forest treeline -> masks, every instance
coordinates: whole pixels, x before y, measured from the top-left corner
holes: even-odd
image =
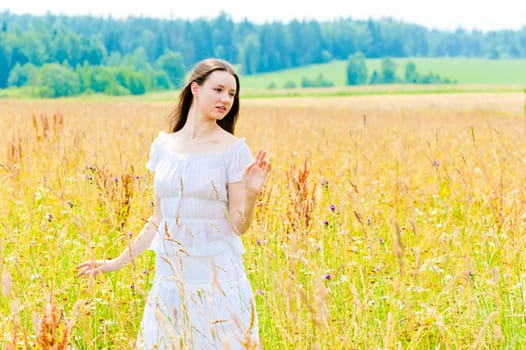
[[[369,20],[340,19],[331,21],[309,21],[271,22],[257,25],[247,20],[235,22],[225,12],[212,19],[162,19],[135,17],[116,19],[109,17],[43,15],[45,16],[17,15],[4,12],[0,14],[0,88],[30,86],[34,94],[41,96],[57,96],[72,95],[88,91],[116,94],[138,94],[151,90],[178,87],[184,79],[185,73],[195,62],[210,56],[220,57],[235,63],[243,74],[254,74],[349,58],[359,53],[367,58],[390,57],[453,57],[526,58],[526,26],[517,31],[507,30],[486,32],[465,30],[443,31],[429,29],[423,26],[389,19]]]

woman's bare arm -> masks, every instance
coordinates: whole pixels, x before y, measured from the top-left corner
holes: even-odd
[[[160,209],[160,200],[158,196],[155,196],[155,207],[153,213],[144,226],[139,234],[117,258],[104,260],[88,260],[76,266],[78,272],[77,277],[92,276],[96,275],[99,273],[104,272],[104,273],[118,270],[142,254],[150,245],[158,229],[162,217]]]
[[[228,184],[228,197],[230,221],[235,233],[241,235],[247,231],[252,222],[256,202],[259,194],[270,171],[270,162],[266,159],[267,151],[261,148],[257,153],[252,162],[245,169],[243,176],[243,181]]]

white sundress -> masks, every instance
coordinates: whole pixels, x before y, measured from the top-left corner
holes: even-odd
[[[241,181],[244,167],[252,161],[252,153],[242,137],[226,151],[195,154],[178,154],[166,148],[165,142],[171,135],[161,131],[152,144],[147,168],[154,171],[154,188],[161,201],[162,220],[150,247],[156,254],[156,266],[155,275],[145,308],[137,343],[138,349],[236,349],[259,348],[258,325],[253,293],[243,265],[242,255],[245,251],[240,237],[234,233],[228,219],[227,200],[227,184]]]

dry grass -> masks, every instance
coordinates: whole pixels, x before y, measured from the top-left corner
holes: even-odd
[[[261,336],[266,349],[522,349],[526,343],[526,263],[525,258],[526,190],[524,172],[526,164],[526,123],[523,93],[471,94],[455,94],[244,100],[237,132],[245,137],[253,150],[264,145],[272,154],[273,172],[259,203],[253,228],[244,236],[246,265],[255,291]],[[124,270],[85,282],[75,278],[74,266],[89,257],[115,257],[143,225],[151,210],[152,178],[144,167],[152,140],[166,125],[169,103],[132,101],[128,99],[102,102],[0,100],[0,275],[0,348],[38,348],[47,333],[46,342],[62,349],[66,342],[79,349],[126,349],[133,345],[152,276],[153,260],[149,252]]]

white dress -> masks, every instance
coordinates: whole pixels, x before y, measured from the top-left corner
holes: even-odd
[[[252,290],[243,265],[242,255],[245,251],[240,237],[234,233],[228,218],[227,184],[241,181],[244,168],[253,158],[244,138],[237,140],[235,144],[225,151],[196,154],[184,154],[174,153],[165,146],[165,141],[172,136],[161,131],[152,144],[147,168],[154,171],[154,188],[161,201],[162,220],[150,247],[156,254],[156,266],[155,277],[146,304],[137,345],[139,349],[234,349],[259,348],[258,325]]]

